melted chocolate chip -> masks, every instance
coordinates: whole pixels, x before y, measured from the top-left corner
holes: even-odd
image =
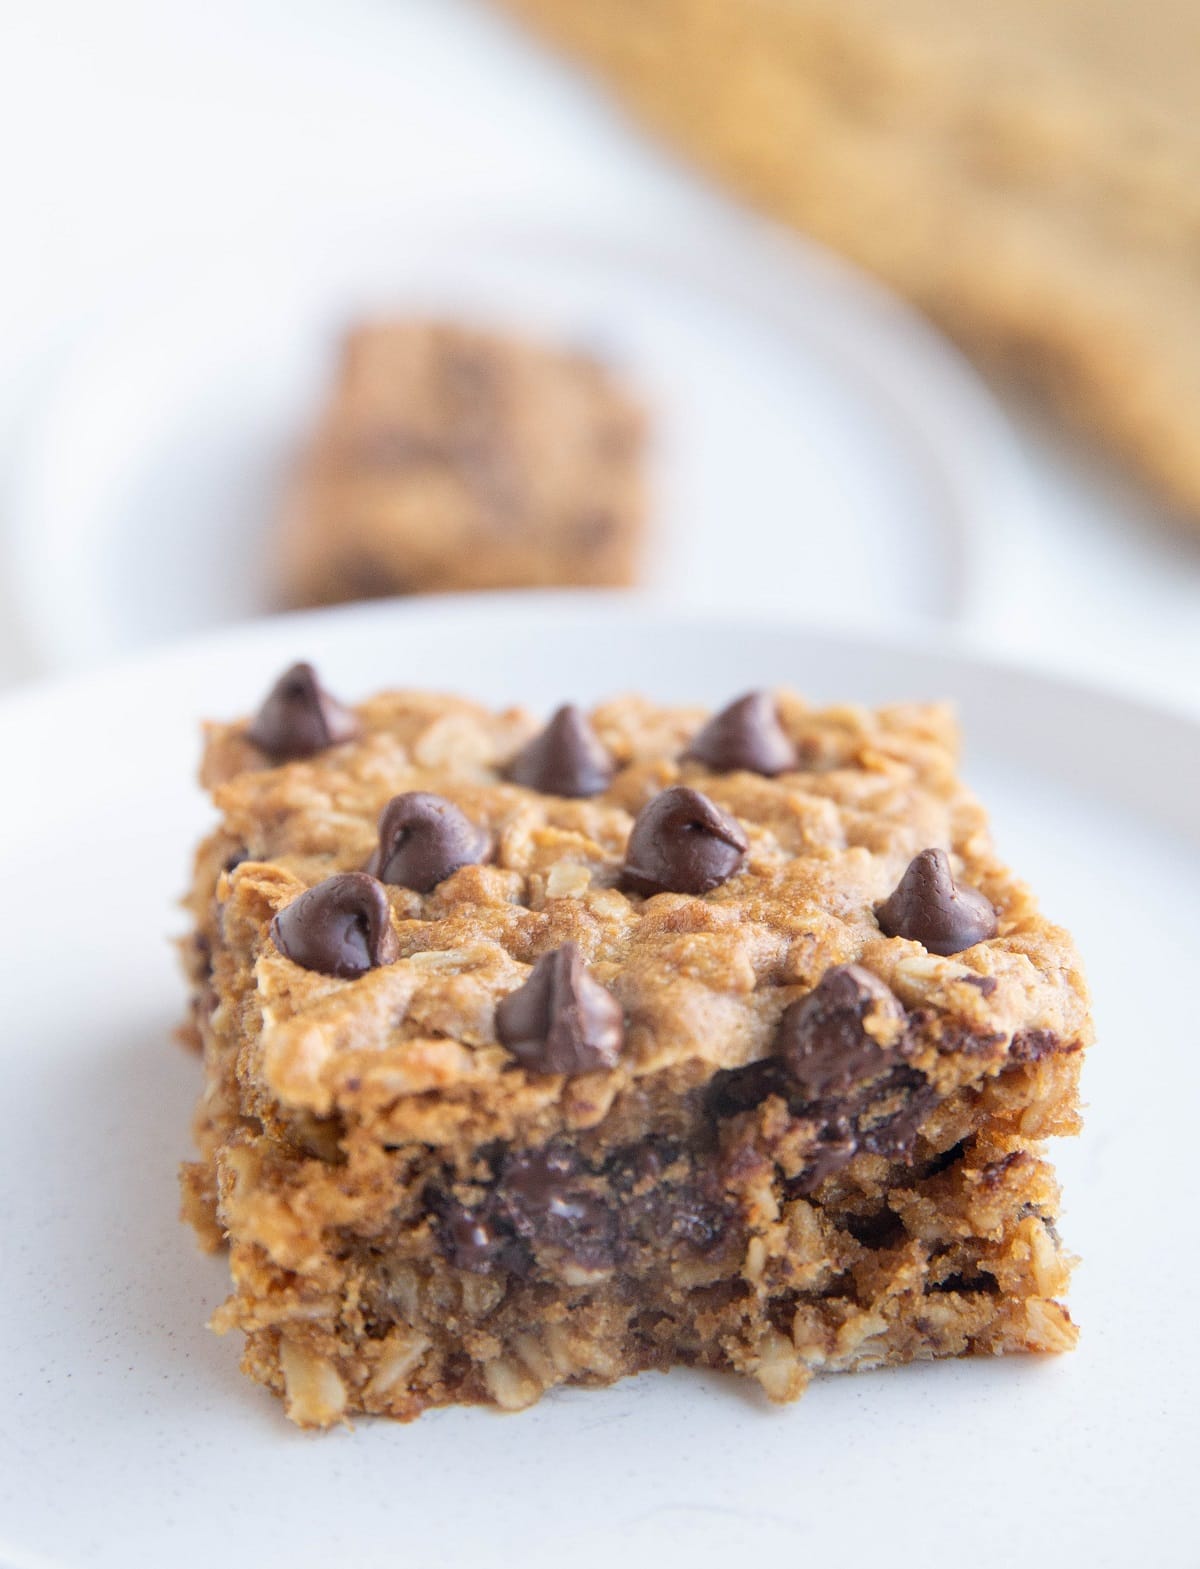
[[[614,762],[609,752],[596,735],[587,718],[578,707],[569,705],[559,708],[545,728],[524,747],[509,764],[506,775],[512,782],[546,794],[577,798],[594,796],[605,790],[613,776]]]
[[[471,1273],[487,1274],[507,1262],[512,1251],[512,1237],[484,1209],[472,1210],[447,1197],[440,1205],[439,1228],[443,1251],[453,1266]]]
[[[994,908],[983,894],[976,889],[955,883],[948,856],[943,849],[928,849],[919,853],[911,862],[892,895],[875,909],[880,927],[887,936],[914,939],[936,955],[951,956],[996,935],[997,923]]]
[[[366,868],[385,882],[426,894],[461,867],[482,862],[490,852],[490,838],[486,830],[472,823],[456,805],[442,797],[427,792],[412,792],[393,797],[382,813],[379,826],[379,844]]]
[[[623,1041],[622,1011],[609,993],[588,973],[577,945],[570,942],[538,959],[526,983],[500,1001],[495,1011],[498,1038],[526,1068],[536,1072],[578,1074],[615,1066]]]
[[[893,1070],[880,1087],[879,1104],[887,1108],[882,1114],[875,1108],[858,1115],[856,1136],[858,1148],[891,1160],[906,1158],[910,1153],[921,1124],[938,1101],[937,1090],[915,1069],[901,1067]]]
[[[1065,1041],[1056,1032],[1039,1029],[1025,1029],[1014,1034],[1009,1049],[1009,1060],[1017,1062],[1038,1062],[1047,1055],[1072,1052],[1080,1049],[1078,1041]]]
[[[701,895],[720,885],[742,867],[749,842],[739,823],[702,793],[683,786],[672,786],[653,798],[640,812],[629,835],[623,876],[628,887],[648,895],[666,891]]]
[[[727,1230],[732,1216],[713,1162],[713,1150],[704,1151],[697,1161],[696,1152],[653,1139],[619,1152],[607,1163],[606,1174],[619,1195],[619,1217],[623,1234],[637,1244],[659,1251],[667,1244],[678,1242],[700,1252],[711,1250]]]
[[[878,978],[860,966],[851,964],[829,970],[812,993],[787,1007],[780,1021],[775,1048],[794,1084],[808,1101],[841,1096],[861,1081],[873,1079],[900,1059],[894,1045],[903,1037],[906,1013],[896,997]]]
[[[772,777],[796,766],[796,751],[780,725],[776,705],[769,693],[759,691],[747,694],[729,705],[710,720],[693,739],[686,755],[717,771],[745,770]]]
[[[578,1158],[570,1151],[552,1147],[511,1155],[505,1162],[497,1192],[506,1209],[517,1236],[534,1249],[549,1249],[585,1269],[609,1268],[616,1261],[618,1233],[617,1217],[600,1198],[581,1185],[583,1172]]]
[[[706,1096],[706,1105],[711,1115],[717,1119],[733,1116],[756,1107],[771,1095],[778,1095],[787,1100],[792,1089],[782,1062],[774,1058],[764,1058],[735,1069],[721,1070],[712,1076]]]
[[[337,874],[307,890],[275,916],[270,928],[271,939],[280,953],[300,967],[339,978],[352,979],[371,969],[395,961],[400,947],[391,925],[390,908],[385,890],[379,882],[361,871]]]
[[[309,757],[327,748],[355,738],[361,731],[356,716],[322,688],[312,664],[302,662],[294,665],[279,678],[246,731],[249,739],[276,762]]]
[[[655,1137],[612,1152],[599,1170],[590,1170],[575,1147],[556,1141],[540,1149],[505,1153],[499,1147],[490,1154],[496,1176],[471,1208],[458,1201],[446,1188],[434,1186],[425,1192],[441,1252],[458,1268],[484,1274],[500,1269],[523,1278],[540,1275],[561,1279],[569,1269],[600,1270],[631,1262],[643,1248],[658,1254],[668,1245],[709,1253],[727,1237],[736,1219],[736,1207],[726,1194],[707,1147],[701,1154]]]

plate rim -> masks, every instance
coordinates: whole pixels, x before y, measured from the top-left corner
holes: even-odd
[[[396,624],[438,620],[457,610],[463,624],[470,622],[487,630],[501,620],[513,624],[515,611],[561,627],[627,623],[649,629],[689,624],[706,630],[719,625],[727,637],[752,624],[762,633],[833,648],[850,645],[868,649],[881,660],[897,648],[954,662],[962,661],[1017,682],[1014,699],[1029,680],[1039,681],[1040,673],[1009,660],[963,649],[962,640],[937,631],[899,632],[876,628],[857,631],[775,618],[753,623],[744,615],[719,616],[681,607],[670,609],[620,595],[558,593],[546,595],[459,596],[422,602],[418,616],[405,601],[268,618],[238,628],[197,636],[169,650],[165,659],[140,654],[84,674],[50,679],[35,684],[31,690],[0,697],[0,744],[9,726],[41,706],[43,712],[84,702],[104,688],[141,680],[161,686],[180,668],[203,665],[216,648],[231,660],[248,645],[254,659],[277,658],[281,647],[297,633],[316,631],[333,647],[341,637],[338,624],[367,623],[396,616]],[[1154,708],[1095,685],[1090,687],[1071,678],[1048,677],[1048,686],[1069,696],[1083,691],[1142,713]],[[1193,756],[1200,756],[1200,718],[1168,711],[1163,716],[1186,737]],[[78,1555],[39,1559],[26,1551],[16,1562],[43,1567],[84,1562]],[[355,660],[366,643],[361,631],[356,634]],[[257,669],[247,669],[247,683],[257,678]],[[0,1560],[7,1548],[0,1533]],[[462,1561],[462,1551],[456,1547],[453,1561]],[[1063,1414],[1071,1410],[1069,1398],[1064,1398]]]
[[[280,613],[198,633],[157,648],[128,653],[87,669],[43,674],[0,693],[0,733],[23,715],[37,719],[38,711],[153,674],[192,667],[209,659],[243,657],[251,665],[283,642],[294,641],[296,658],[305,657],[306,642],[341,636],[337,628],[371,620],[454,623],[450,630],[466,634],[475,621],[493,629],[507,622],[536,620],[578,626],[580,619],[673,629],[710,630],[722,635],[744,633],[815,640],[835,649],[867,650],[881,659],[890,654],[928,659],[945,666],[1035,687],[1058,704],[1109,705],[1128,723],[1153,725],[1188,747],[1200,747],[1200,714],[1170,697],[1146,694],[1133,681],[1127,686],[1047,665],[963,628],[916,624],[883,625],[774,615],[758,616],[741,606],[722,611],[671,604],[648,592],[583,589],[553,589],[386,598],[346,605]],[[914,693],[911,701],[934,700],[946,694]],[[438,691],[437,682],[421,682],[423,688]],[[1179,775],[1181,797],[1187,781]],[[1200,837],[1200,820],[1191,825]]]

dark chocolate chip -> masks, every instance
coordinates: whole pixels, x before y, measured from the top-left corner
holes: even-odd
[[[539,1072],[574,1075],[616,1065],[623,1042],[622,1012],[613,997],[588,973],[577,945],[570,942],[538,959],[527,981],[497,1004],[496,1026],[499,1039],[527,1069]]]
[[[456,805],[442,797],[428,792],[409,792],[393,798],[384,809],[379,823],[379,844],[366,868],[383,882],[427,893],[463,866],[482,863],[490,852],[490,838],[486,830],[471,822]]]
[[[349,741],[362,732],[354,714],[328,693],[321,685],[312,664],[302,662],[294,665],[279,678],[247,729],[247,738],[277,762],[312,756],[329,747]]]
[[[664,1142],[636,1145],[619,1152],[608,1164],[608,1177],[619,1194],[619,1221],[622,1232],[635,1243],[661,1252],[663,1245],[677,1241],[697,1251],[710,1251],[728,1229],[732,1216],[721,1182],[703,1154],[699,1158],[699,1170],[695,1152],[673,1147]],[[670,1166],[675,1168],[667,1178],[666,1173]]]
[[[965,975],[959,978],[963,983],[977,988],[984,997],[991,997],[997,989],[998,983],[994,977],[985,975]]]
[[[700,895],[720,885],[742,867],[749,842],[739,823],[702,793],[683,786],[672,786],[655,797],[642,809],[634,823],[627,845],[624,880],[634,891],[651,894],[668,891]]]
[[[616,1259],[618,1235],[617,1217],[600,1199],[581,1185],[582,1167],[571,1151],[549,1148],[512,1155],[505,1163],[497,1190],[518,1236],[532,1248],[554,1250],[587,1269],[608,1268]]]
[[[757,1106],[771,1095],[780,1095],[786,1099],[792,1090],[780,1060],[773,1058],[764,1058],[735,1069],[721,1070],[714,1074],[710,1081],[706,1097],[707,1108],[714,1119],[733,1116]]]
[[[384,887],[364,872],[337,873],[304,892],[275,916],[270,929],[272,941],[283,956],[306,969],[340,978],[354,978],[371,969],[394,961],[399,956],[399,944],[391,925],[390,908]]]
[[[686,755],[717,771],[745,770],[772,777],[796,766],[796,751],[780,725],[775,702],[769,693],[759,691],[747,694],[729,705],[710,720],[693,739]]]
[[[1055,1032],[1042,1029],[1023,1029],[1014,1034],[1009,1049],[1009,1060],[1017,1062],[1037,1062],[1046,1056],[1057,1053],[1069,1053],[1080,1049],[1078,1041],[1066,1041]]]
[[[874,1078],[900,1059],[894,1046],[903,1037],[906,1015],[897,998],[878,978],[860,966],[851,964],[829,970],[812,993],[789,1006],[781,1017],[775,1048],[792,1080],[808,1101],[841,1096],[860,1082]]]
[[[451,1199],[445,1199],[441,1207],[440,1228],[443,1250],[453,1266],[471,1273],[487,1274],[505,1262],[512,1245],[512,1238],[483,1210],[471,1210]]]
[[[875,909],[880,927],[887,936],[914,939],[936,955],[951,956],[996,935],[997,923],[994,908],[981,892],[966,885],[956,885],[947,853],[941,849],[925,849],[912,860],[892,895]]]
[[[872,1154],[882,1155],[890,1160],[909,1158],[921,1125],[938,1100],[937,1090],[916,1069],[898,1067],[884,1082],[880,1104],[896,1107],[874,1121],[871,1112],[858,1117],[857,1140],[858,1148]]]
[[[614,763],[609,752],[596,735],[584,713],[572,704],[559,708],[546,727],[519,752],[508,766],[507,776],[512,782],[546,794],[577,798],[594,796],[606,788],[613,777]]]

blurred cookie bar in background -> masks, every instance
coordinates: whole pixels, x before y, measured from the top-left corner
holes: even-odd
[[[347,335],[333,391],[297,470],[284,510],[279,541],[284,596],[291,604],[316,604],[395,594],[560,585],[621,586],[634,581],[645,508],[643,465],[646,426],[640,409],[603,366],[582,353],[544,347],[510,336],[448,323],[382,320],[357,326]]]
[[[1186,0],[679,0],[499,0],[606,76],[630,106],[754,203],[867,266],[923,307],[985,364],[1016,375],[1050,400],[1065,419],[1140,473],[1187,522],[1200,531],[1200,339],[1184,326],[1200,314],[1200,7]]]

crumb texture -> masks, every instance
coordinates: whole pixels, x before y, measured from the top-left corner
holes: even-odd
[[[558,1383],[602,1384],[643,1369],[690,1363],[750,1374],[774,1401],[798,1396],[811,1374],[966,1353],[1069,1348],[1076,1333],[1062,1301],[1070,1265],[1055,1229],[1059,1194],[1043,1141],[1076,1131],[1079,1059],[1092,1031],[1075,948],[994,854],[982,809],[957,778],[953,718],[940,706],[815,709],[783,690],[770,698],[772,774],[714,767],[690,750],[712,715],[624,697],[574,717],[552,761],[560,773],[586,739],[591,795],[570,797],[522,784],[541,726],[531,715],[418,692],[387,692],[358,706],[351,739],[276,765],[243,723],[209,726],[203,771],[220,823],[197,853],[184,961],[193,989],[191,1032],[203,1048],[204,1088],[194,1121],[199,1157],[184,1169],[185,1212],[208,1247],[228,1243],[234,1290],[214,1322],[244,1334],[246,1372],[281,1395],[293,1421],[322,1427],[358,1411],[410,1419],[431,1405],[478,1401],[518,1410]],[[424,891],[385,882],[360,973],[344,979],[287,958],[276,940],[279,913],[332,877],[380,865],[379,819],[390,801],[415,793],[449,802],[469,825],[473,857]],[[664,791],[699,792],[723,827],[721,881],[700,893],[640,892],[625,863],[634,823]],[[882,930],[877,915],[915,858],[932,847],[994,913],[994,934],[947,957]],[[385,861],[411,843],[387,837]]]

